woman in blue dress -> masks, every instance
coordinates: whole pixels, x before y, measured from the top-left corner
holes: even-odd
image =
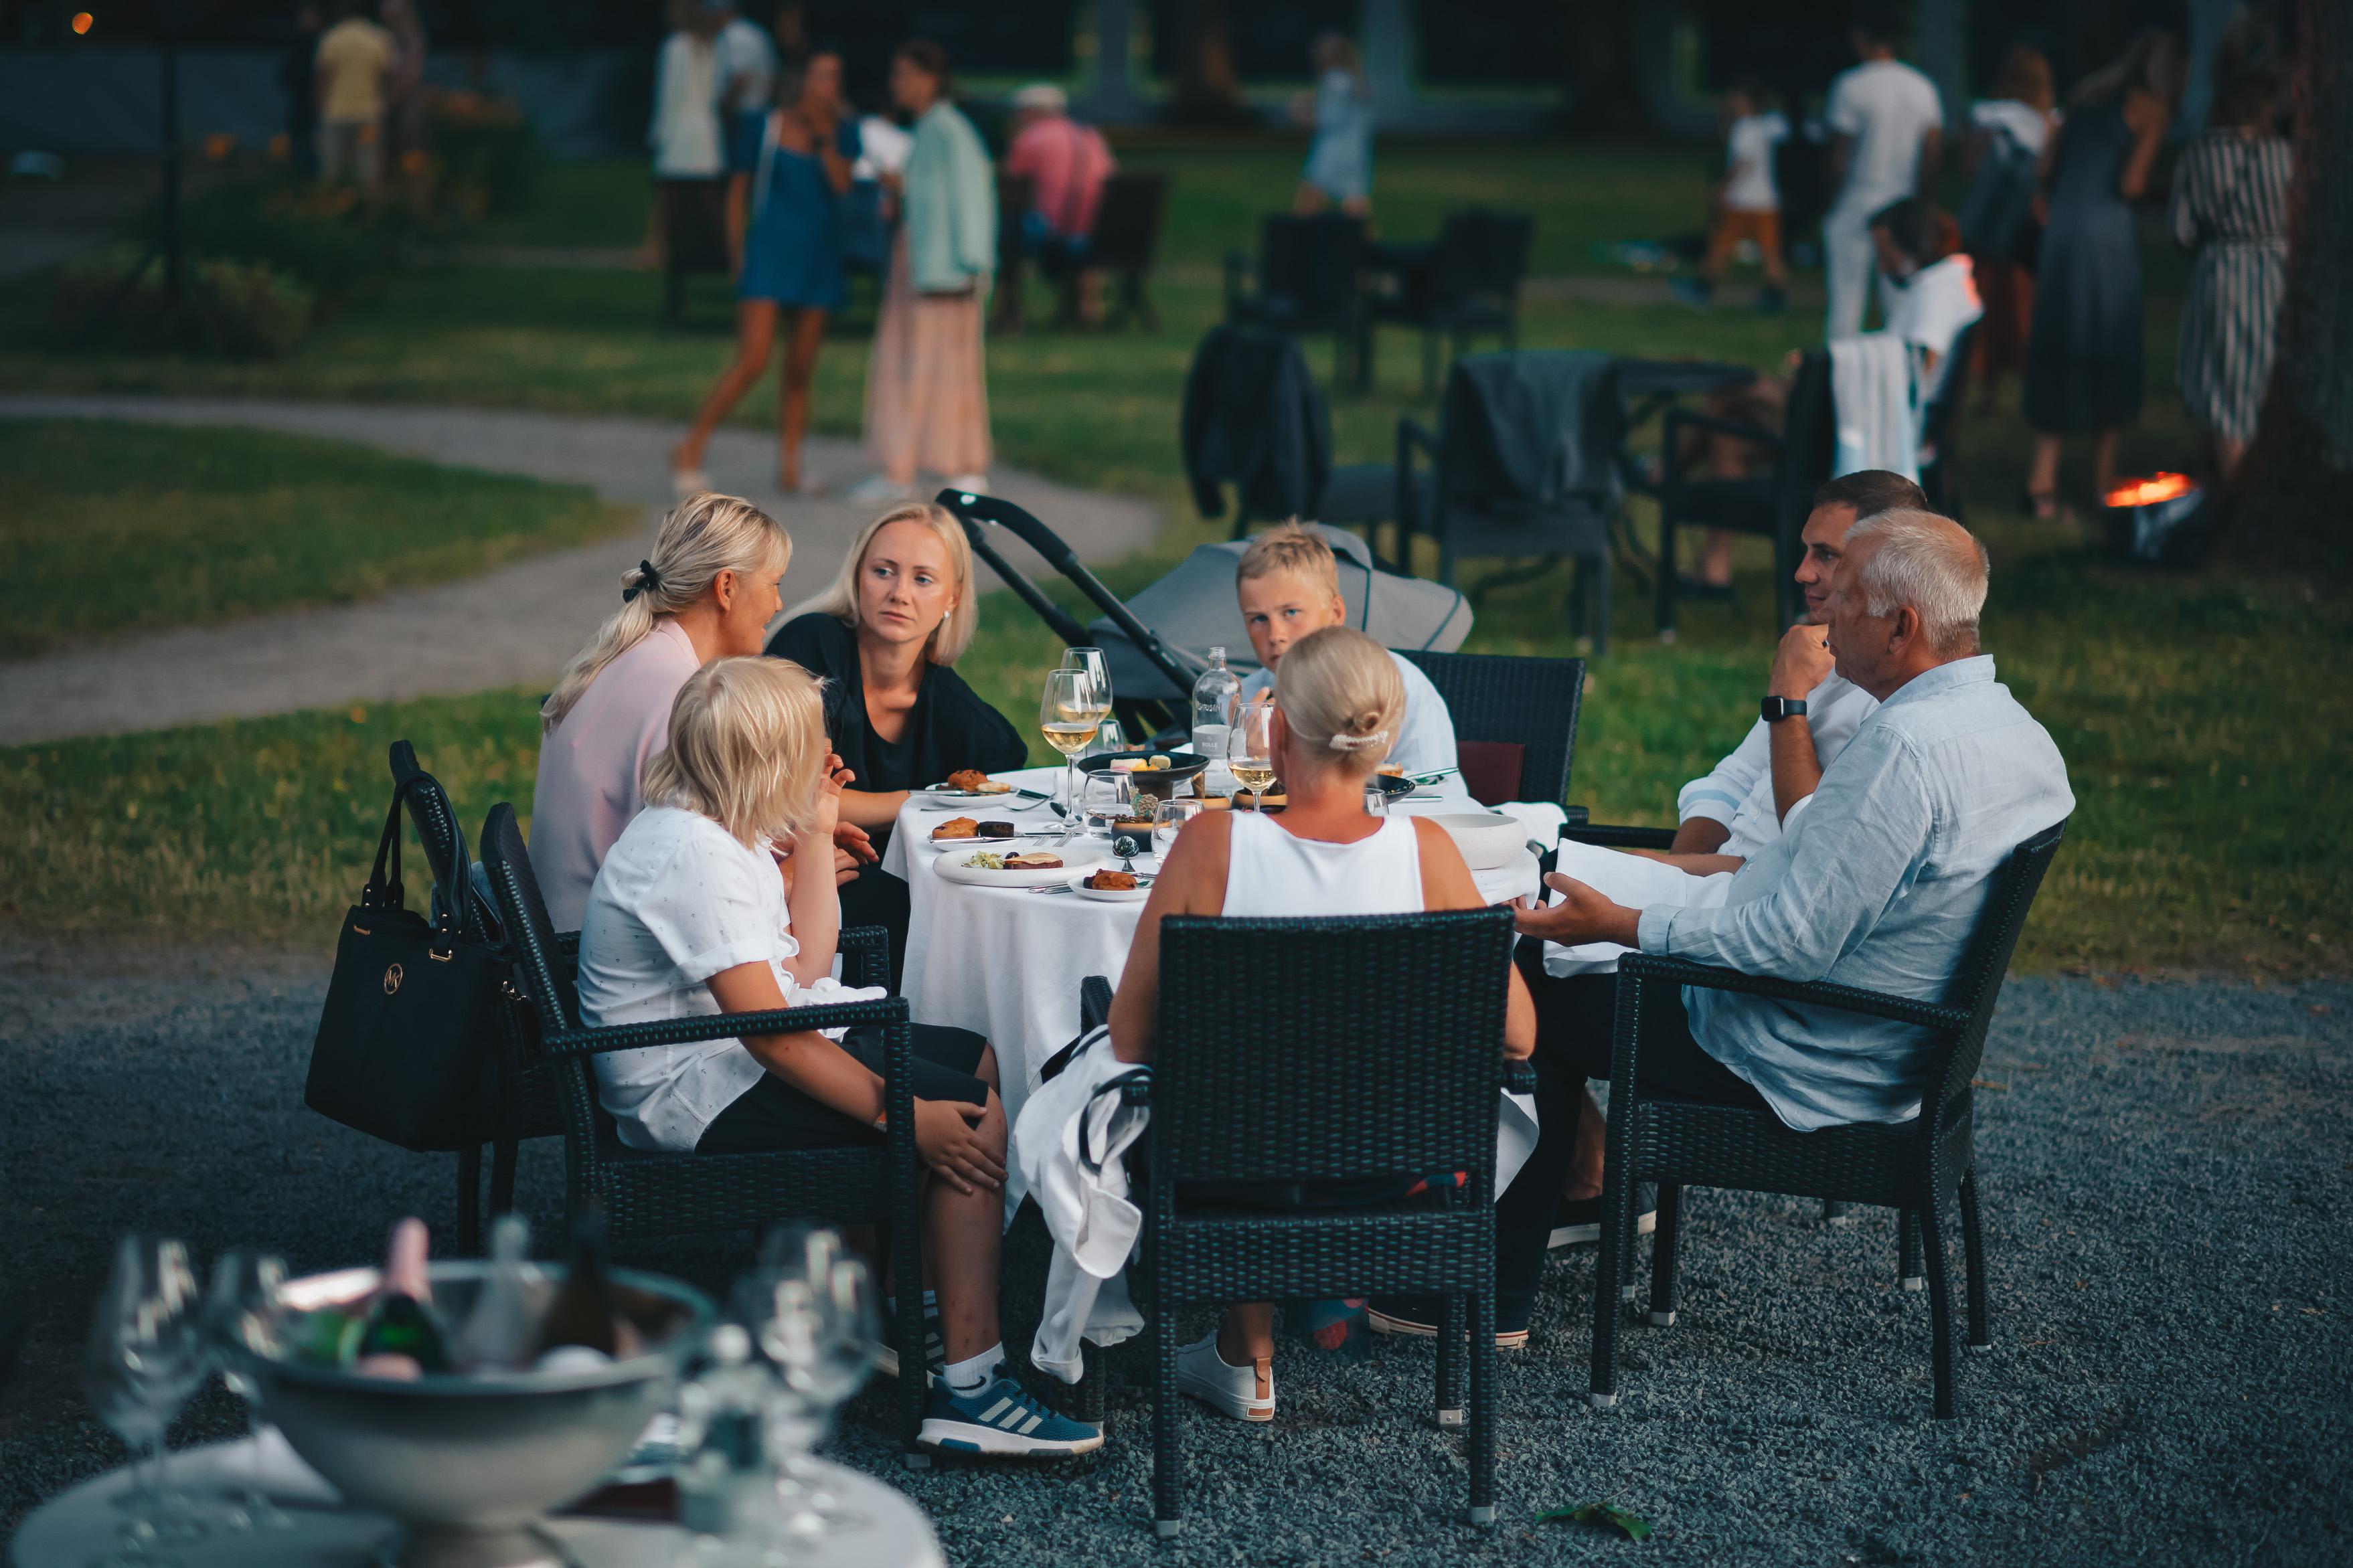
[[[815,489],[801,469],[815,362],[822,343],[827,315],[846,301],[839,196],[848,189],[857,148],[855,123],[844,112],[841,57],[823,50],[809,57],[795,85],[788,77],[776,107],[741,114],[730,142],[727,224],[736,258],[738,340],[735,357],[705,399],[690,432],[670,453],[675,488],[682,497],[712,487],[701,469],[707,443],[721,422],[765,372],[782,318],[789,318],[779,405],[778,485],[788,496]]]

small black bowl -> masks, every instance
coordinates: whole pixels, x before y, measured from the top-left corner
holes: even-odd
[[[1176,784],[1198,777],[1208,766],[1208,757],[1187,753],[1157,753],[1148,751],[1131,751],[1099,754],[1079,760],[1079,769],[1091,774],[1112,771],[1112,763],[1122,759],[1147,759],[1155,755],[1166,755],[1171,765],[1164,769],[1142,768],[1126,773],[1138,792],[1160,802],[1171,798]]]
[[[1376,773],[1371,776],[1372,781],[1382,792],[1386,799],[1393,801],[1412,795],[1418,787],[1412,780],[1398,775]]]

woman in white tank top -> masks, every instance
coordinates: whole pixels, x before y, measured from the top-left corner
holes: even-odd
[[[1110,1012],[1113,1051],[1124,1061],[1150,1060],[1157,1002],[1159,921],[1169,914],[1288,917],[1380,914],[1480,907],[1484,901],[1452,840],[1430,820],[1408,816],[1375,817],[1365,810],[1364,788],[1403,722],[1405,697],[1394,663],[1378,643],[1350,627],[1329,627],[1299,641],[1284,656],[1274,693],[1273,752],[1290,804],[1279,817],[1233,810],[1202,814],[1189,822],[1171,848],[1142,915]],[[1272,1419],[1272,1306],[1260,1303],[1231,1306],[1219,1332],[1180,1350],[1177,1383],[1181,1390],[1237,1418],[1262,1422]],[[1535,1011],[1524,982],[1512,971],[1504,1055],[1523,1059],[1534,1050]]]

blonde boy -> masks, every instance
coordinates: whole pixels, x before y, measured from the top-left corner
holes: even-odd
[[[1276,671],[1286,649],[1314,631],[1347,623],[1334,552],[1318,533],[1293,521],[1258,536],[1241,556],[1237,574],[1238,596],[1248,636],[1261,668],[1243,680],[1241,697],[1252,701],[1272,689]],[[1407,691],[1404,723],[1385,761],[1409,773],[1440,773],[1458,766],[1453,724],[1443,700],[1419,668],[1390,651]]]

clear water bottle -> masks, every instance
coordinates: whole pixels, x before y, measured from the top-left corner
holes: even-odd
[[[723,1547],[756,1542],[765,1524],[761,1513],[774,1485],[763,1432],[775,1391],[765,1368],[752,1360],[750,1335],[739,1325],[723,1322],[711,1331],[706,1367],[679,1390],[679,1447],[689,1457],[677,1473],[681,1524],[696,1537],[700,1561],[724,1555]]]
[[[1196,752],[1215,759],[1222,759],[1226,752],[1230,713],[1242,682],[1226,665],[1226,649],[1219,646],[1208,649],[1209,668],[1195,681],[1192,696],[1192,742]]]

